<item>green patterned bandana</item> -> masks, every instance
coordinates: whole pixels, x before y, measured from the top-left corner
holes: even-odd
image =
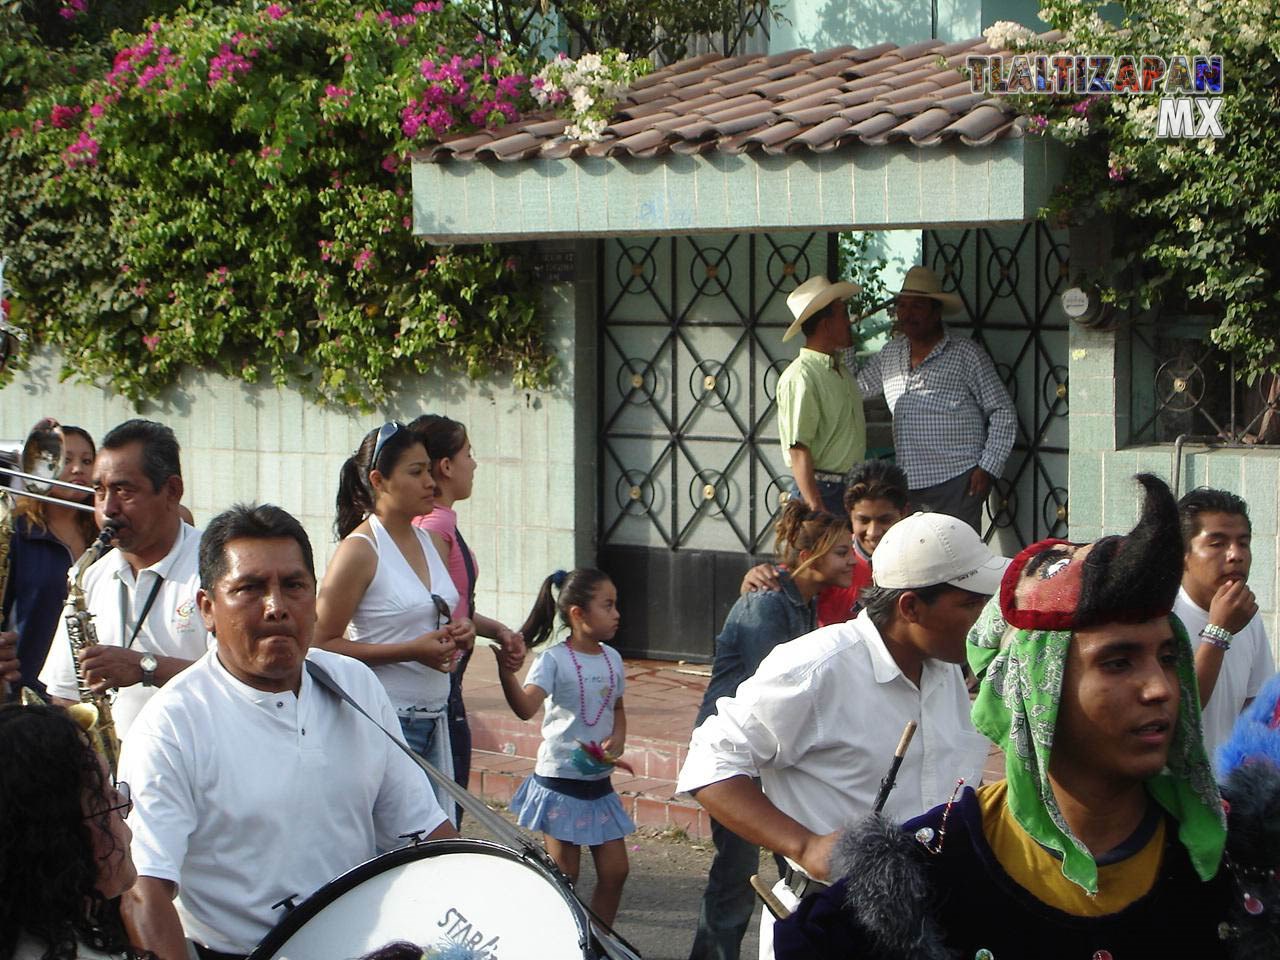
[[[975,727],[1005,751],[1009,811],[1032,839],[1061,856],[1063,875],[1092,895],[1097,892],[1097,866],[1089,850],[1073,835],[1056,802],[1048,774],[1068,649],[1073,635],[1071,630],[1020,629],[1006,624],[998,596],[992,598],[968,636],[968,661],[982,683],[971,713]],[[1202,741],[1199,700],[1194,674],[1192,650],[1184,628],[1176,617],[1171,617],[1178,653],[1177,672],[1181,698],[1166,768],[1146,783],[1149,793],[1179,824],[1178,835],[1202,881],[1216,875],[1225,843],[1226,829],[1221,800]]]

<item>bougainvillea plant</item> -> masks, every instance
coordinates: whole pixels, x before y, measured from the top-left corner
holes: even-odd
[[[647,73],[652,66],[649,60],[631,60],[625,52],[607,49],[603,54],[587,53],[575,60],[561,54],[544,66],[531,80],[531,91],[540,106],[551,108],[571,121],[565,130],[566,137],[587,141],[599,140],[611,117],[618,100],[635,79]]]
[[[401,374],[463,370],[473,377],[503,369],[524,387],[547,384],[552,364],[530,274],[512,249],[435,247],[412,238],[408,153],[447,132],[502,124],[530,106],[525,64],[500,45],[478,36],[456,3],[391,1],[372,7],[334,0],[303,0],[176,13],[150,22],[140,34],[114,34],[110,61],[95,60],[82,45],[51,51],[10,23],[9,35],[26,44],[30,78],[4,93],[0,176],[8,191],[0,220],[0,245],[9,258],[8,279],[26,306],[22,321],[33,337],[62,351],[68,373],[105,384],[137,401],[153,396],[187,367],[216,367],[233,376],[298,384],[315,399],[365,407],[388,400]],[[93,12],[67,2],[69,23]],[[48,70],[30,68],[42,56]]]
[[[1100,215],[1114,220],[1112,258],[1106,277],[1097,277],[1105,297],[1125,309],[1144,310],[1150,307],[1215,317],[1212,341],[1237,357],[1237,368],[1250,378],[1280,370],[1280,145],[1280,8],[1270,0],[1166,0],[1124,3],[1115,17],[1100,17],[1101,7],[1086,0],[1045,0],[1039,17],[1063,35],[1052,43],[1015,24],[999,23],[987,34],[993,45],[1022,53],[1223,57],[1222,138],[1163,139],[1156,136],[1160,94],[1017,95],[1030,134],[1055,138],[1069,145],[1069,166],[1061,188],[1046,215],[1060,222],[1085,223]]]

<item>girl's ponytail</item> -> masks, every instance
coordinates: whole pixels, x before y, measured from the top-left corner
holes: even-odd
[[[556,602],[552,590],[563,583],[565,571],[557,571],[544,579],[534,604],[520,631],[523,635],[528,648],[532,648],[545,641],[551,634],[555,624]]]
[[[570,626],[569,610],[574,606],[585,607],[589,605],[599,584],[610,580],[607,574],[592,568],[579,568],[567,573],[563,570],[557,570],[544,580],[532,609],[521,629],[527,646],[533,648],[546,640],[553,633],[557,611],[564,626]],[[553,588],[558,590],[558,598],[553,596]]]
[[[345,461],[341,469],[339,485],[336,501],[336,512],[335,531],[339,540],[345,539],[372,511],[373,507],[371,495],[356,456],[352,456]]]

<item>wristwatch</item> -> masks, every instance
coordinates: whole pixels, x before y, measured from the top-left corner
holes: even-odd
[[[145,687],[151,687],[156,685],[156,671],[158,667],[158,662],[156,657],[150,653],[143,653],[139,661],[139,665],[141,670],[141,684]]]

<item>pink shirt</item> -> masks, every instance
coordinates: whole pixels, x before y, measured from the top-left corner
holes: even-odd
[[[460,599],[452,614],[455,619],[469,617],[473,614],[470,609],[467,572],[461,549],[456,536],[457,524],[457,514],[453,509],[438,504],[431,513],[417,517],[413,521],[414,525],[431,533],[439,535],[448,545],[449,551],[446,566],[450,576],[457,589]],[[478,581],[478,565],[473,551],[471,551],[473,564]]]

